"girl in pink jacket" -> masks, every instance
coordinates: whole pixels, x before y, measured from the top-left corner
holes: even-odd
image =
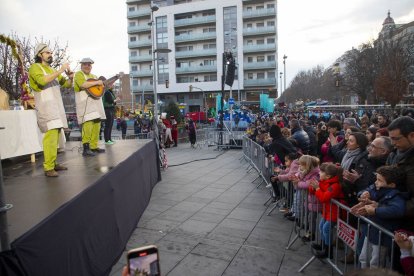
[[[298,154],[294,152],[285,156],[285,164],[286,168],[284,170],[277,166],[274,170],[275,174],[271,178],[271,183],[276,195],[277,194],[286,195],[286,201],[283,206],[279,210],[282,212],[286,212],[290,211],[286,207],[291,205],[293,198],[292,199],[293,193],[293,186],[289,183],[289,179],[297,173],[299,169]],[[289,216],[293,214],[290,212],[285,215]],[[280,193],[275,192],[280,190]]]
[[[314,196],[308,197],[307,193],[310,183],[315,180],[319,181],[319,159],[316,157],[308,155],[304,155],[299,158],[299,172],[295,176],[291,178],[293,185],[296,190],[294,200],[293,209],[295,216],[296,220],[300,222],[299,226],[305,225],[310,232],[305,236],[303,240],[308,241],[312,239],[310,233],[315,233],[316,229],[316,221],[318,209],[318,205],[317,201]],[[309,211],[308,220],[309,221],[305,221],[306,217],[304,212]]]

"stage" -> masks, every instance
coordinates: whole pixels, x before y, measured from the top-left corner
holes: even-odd
[[[160,179],[160,167],[155,142],[150,140],[121,140],[113,145],[105,147],[106,152],[93,157],[83,157],[79,149],[81,146],[80,142],[67,142],[65,151],[58,154],[58,162],[69,169],[59,172],[59,177],[49,178],[44,176],[41,153],[36,155],[36,163],[31,163],[28,156],[3,161],[4,188],[6,203],[13,204],[13,208],[7,213],[10,239],[12,243],[12,250],[26,272],[36,272],[32,275],[53,275],[94,275],[98,275],[112,267],[111,259],[122,253],[124,245],[119,246],[129,238],[148,202],[152,189]],[[53,260],[53,258],[64,258],[63,262]],[[110,251],[103,253],[100,246]],[[75,262],[80,268],[70,267]],[[95,245],[98,241],[104,245]],[[41,270],[42,265],[47,270]],[[64,251],[59,253],[59,248]]]

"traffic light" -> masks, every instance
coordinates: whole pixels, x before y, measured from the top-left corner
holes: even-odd
[[[225,84],[232,86],[234,81],[236,66],[234,58],[231,52],[230,52],[225,55],[225,61],[227,65],[227,68],[225,80]]]
[[[169,88],[169,80],[165,80],[165,84],[166,88]]]

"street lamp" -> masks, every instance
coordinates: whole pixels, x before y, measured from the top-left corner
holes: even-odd
[[[286,91],[286,61],[287,57],[285,54],[283,57],[284,73],[284,88]]]
[[[280,94],[281,96],[283,91],[282,90],[282,78],[283,72],[280,72]]]
[[[155,137],[157,142],[157,146],[159,146],[158,141],[158,108],[157,85],[157,63],[158,53],[168,53],[172,50],[165,48],[156,49],[156,33],[155,28],[156,26],[154,18],[154,12],[159,10],[159,7],[151,1],[151,22],[150,20],[149,24],[151,27],[152,50],[152,59],[153,77],[153,81],[154,103],[154,115],[153,113],[155,125],[154,128]]]
[[[192,85],[190,85],[189,89],[190,93],[193,89],[197,89],[201,91],[202,91],[202,106],[203,104],[202,108],[204,109],[202,109],[204,113],[205,119],[208,119],[206,118],[205,105],[205,95],[204,90],[198,87],[196,87]],[[200,113],[202,112],[199,112],[199,125],[200,123],[201,119],[200,117]]]

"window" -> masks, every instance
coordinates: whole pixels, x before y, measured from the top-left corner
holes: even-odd
[[[133,79],[132,85],[134,86],[138,86],[138,79]]]
[[[131,12],[135,11],[135,7],[133,6],[131,7],[130,8],[129,6],[128,11]]]
[[[275,21],[268,21],[267,24],[267,26],[275,26]]]
[[[248,75],[248,79],[253,79],[253,73],[248,73],[247,77]]]
[[[166,33],[158,33],[157,36],[157,42],[158,44],[163,43],[167,43],[168,41],[168,34]]]
[[[163,28],[167,28],[167,17],[165,16],[161,16],[163,17],[157,17],[156,20],[156,28],[159,29]]]
[[[262,5],[258,6],[256,6],[256,10],[260,10],[264,9],[264,6]]]
[[[267,61],[275,61],[275,55],[270,55],[268,56],[267,57]]]
[[[216,65],[216,60],[204,60],[203,65],[207,66],[211,65],[210,66]]]
[[[135,21],[131,21],[130,23],[129,21],[129,26],[132,27],[136,26],[136,22]]]
[[[205,44],[203,45],[203,49],[216,49],[216,44],[212,44],[214,43],[210,44]]]
[[[217,75],[213,74],[211,75],[205,75],[204,77],[204,81],[206,82],[210,82],[217,81]]]
[[[276,8],[275,7],[275,5],[273,4],[267,4],[267,8],[270,9]]]
[[[257,40],[256,44],[259,45],[263,45],[264,43],[264,39],[259,39],[261,40]]]
[[[264,79],[265,77],[265,73],[263,72],[259,73],[257,73],[257,79]]]
[[[265,57],[263,56],[257,56],[257,62],[264,62],[265,61]]]
[[[252,24],[250,23],[249,23],[245,26],[249,29],[250,28],[252,28]]]
[[[251,12],[252,11],[252,7],[248,7],[247,6],[246,11]]]
[[[194,82],[194,76],[177,76],[177,83],[185,83]]]
[[[137,71],[137,67],[138,69],[137,65],[132,65],[131,67],[131,71]]]
[[[247,60],[248,63],[253,63],[253,57],[248,57]]]
[[[212,27],[208,28],[203,28],[203,33],[216,32],[216,28]]]
[[[160,75],[162,73],[167,73],[169,72],[169,68],[168,64],[159,64],[158,66]]]
[[[259,28],[264,27],[264,22],[258,22],[260,23],[256,23],[256,27]]]
[[[136,57],[137,55],[137,51],[131,51],[130,54],[131,57]]]
[[[274,44],[275,42],[275,38],[267,38],[267,43],[270,44]]]
[[[180,46],[176,47],[176,51],[178,52],[187,51],[191,51],[193,50],[193,46],[192,45],[190,46]]]
[[[247,43],[247,45],[253,45],[253,40],[248,40]]]
[[[267,74],[269,79],[274,79],[275,77],[275,72],[268,72]]]
[[[134,42],[137,41],[137,37],[133,36],[134,37],[130,37],[130,42]]]

